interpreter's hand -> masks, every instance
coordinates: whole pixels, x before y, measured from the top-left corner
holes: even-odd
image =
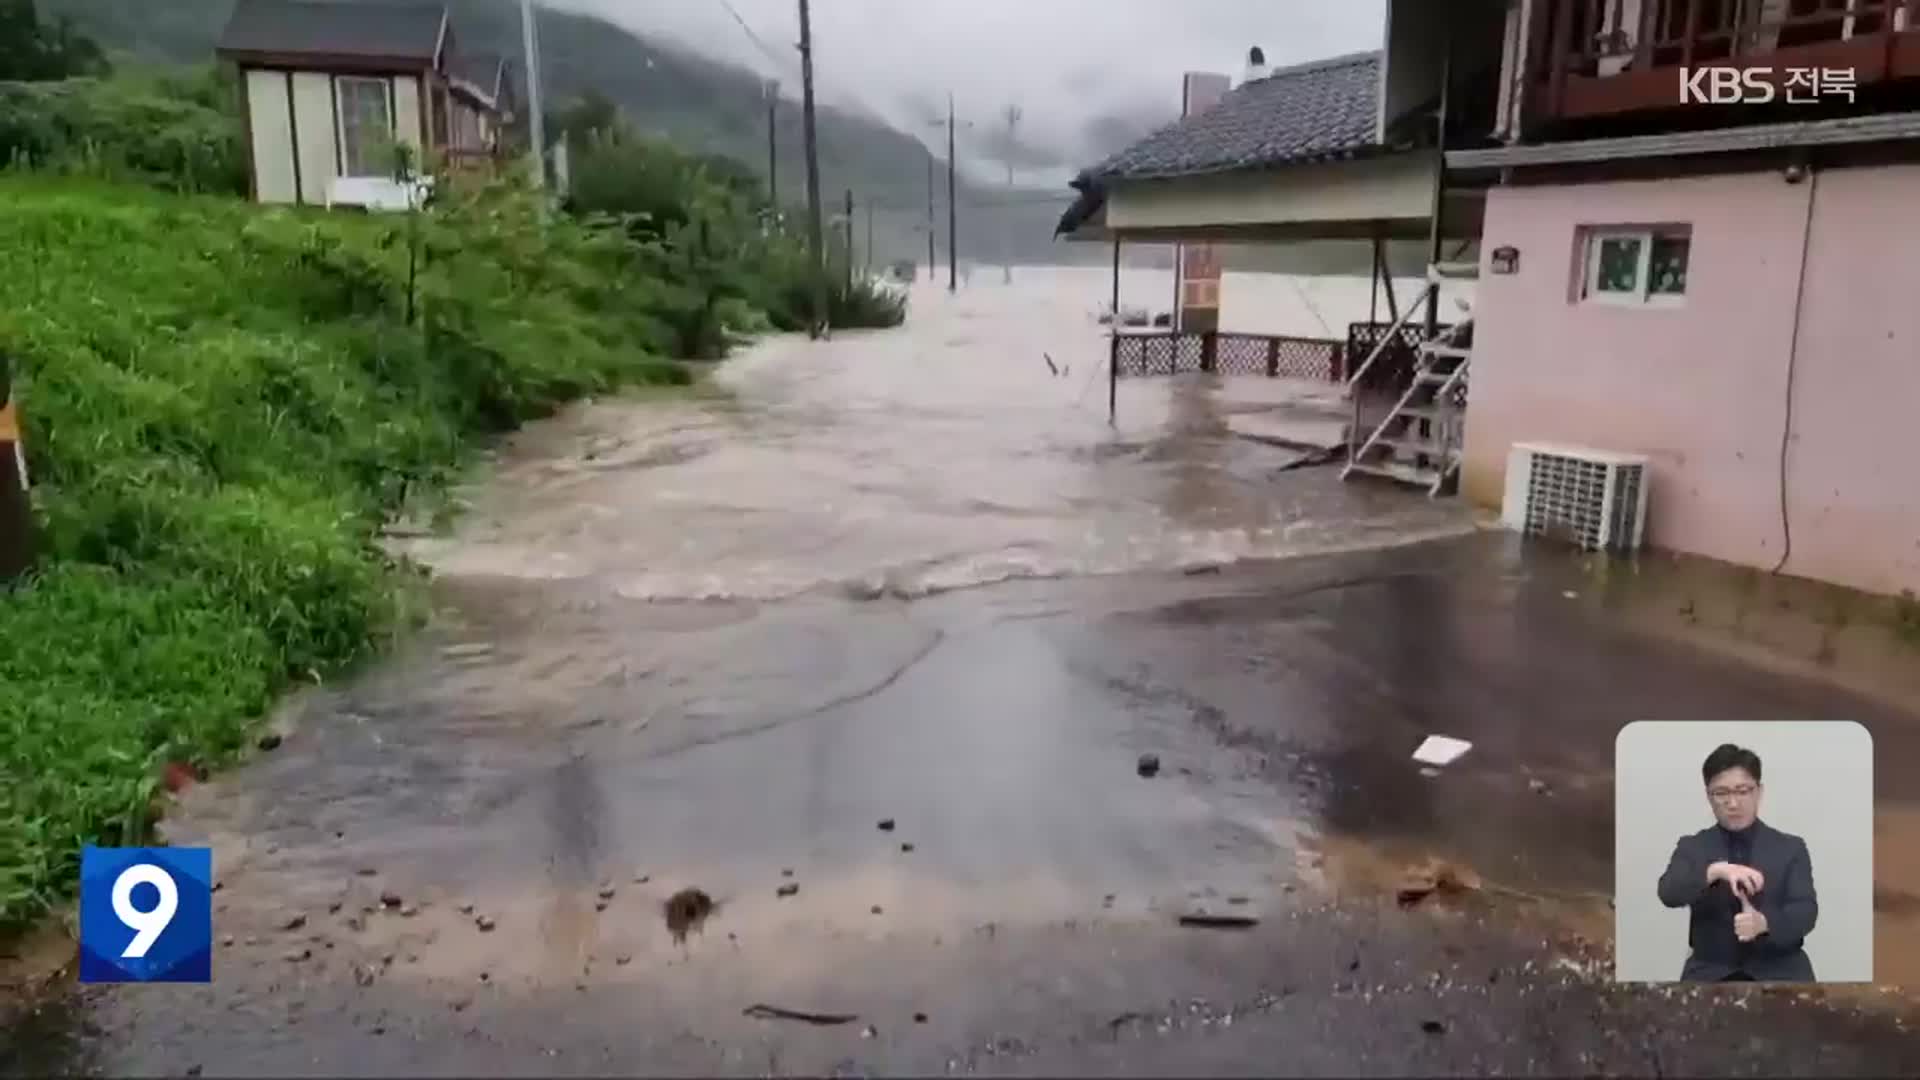
[[[1740,899],[1742,911],[1734,916],[1734,927],[1737,939],[1741,942],[1751,942],[1768,931],[1768,923],[1765,915],[1753,907],[1744,894]]]
[[[1755,896],[1764,888],[1764,876],[1760,871],[1754,868],[1723,861],[1710,864],[1707,873],[1707,883],[1711,884],[1716,881],[1726,881],[1738,897],[1745,898]]]

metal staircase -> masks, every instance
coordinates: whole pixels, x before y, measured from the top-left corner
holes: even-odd
[[[1456,479],[1462,457],[1473,322],[1471,315],[1418,343],[1411,381],[1382,419],[1371,426],[1369,435],[1359,437],[1371,419],[1362,415],[1361,378],[1400,338],[1402,329],[1422,306],[1436,304],[1443,281],[1477,279],[1478,266],[1470,263],[1437,263],[1429,267],[1427,284],[1420,295],[1349,380],[1346,391],[1353,407],[1353,422],[1349,430],[1349,456],[1341,477],[1348,480],[1357,472],[1427,489],[1429,497],[1445,493]]]

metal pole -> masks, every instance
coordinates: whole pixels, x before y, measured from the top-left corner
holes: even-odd
[[[1114,241],[1112,265],[1109,373],[1109,420],[1110,426],[1116,423],[1117,409],[1118,341],[1121,323],[1119,306],[1120,292],[1121,240],[1116,236]]]
[[[935,160],[930,148],[927,152],[927,211],[926,220],[929,282],[935,281],[937,273],[935,199],[936,195]]]
[[[767,84],[768,169],[768,191],[770,214],[776,222],[779,216],[778,164],[777,141],[777,109],[779,84],[777,80],[770,80]]]
[[[1010,104],[1006,109],[1007,131],[1007,192],[1011,208],[1014,189],[1014,165],[1013,156],[1015,152],[1017,128],[1022,117],[1022,109],[1016,104]],[[1011,258],[1012,234],[1002,226],[1003,271],[1004,283],[1012,284]]]
[[[822,194],[820,188],[816,124],[810,10],[809,0],[799,0],[800,38],[803,84],[803,117],[809,221],[808,225],[813,284],[812,294],[814,302],[809,331],[811,338],[818,339],[824,331],[827,314],[827,274],[824,255]]]
[[[1428,265],[1430,275],[1441,261],[1444,231],[1444,209],[1447,174],[1445,164],[1449,119],[1454,47],[1453,23],[1445,22],[1440,100],[1437,116],[1434,185],[1432,203],[1431,228]],[[1430,339],[1438,335],[1440,289],[1436,281],[1430,290],[1426,322],[1426,336]]]
[[[957,292],[957,182],[955,117],[953,95],[949,92],[948,143],[949,250],[949,293]]]
[[[521,0],[524,59],[526,74],[530,131],[534,164],[534,187],[542,190],[546,185],[545,151],[546,147],[536,23],[532,0]]]
[[[845,222],[845,241],[847,293],[852,294],[854,277],[854,246],[855,234],[854,195],[852,189],[847,189],[845,196],[846,217]]]

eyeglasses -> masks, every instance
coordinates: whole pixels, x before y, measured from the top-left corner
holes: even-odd
[[[1720,787],[1710,788],[1708,793],[1712,799],[1722,802],[1732,801],[1736,799],[1744,801],[1752,797],[1758,790],[1757,785],[1742,785],[1734,787]]]

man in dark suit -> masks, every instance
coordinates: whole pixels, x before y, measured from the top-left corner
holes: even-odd
[[[1814,971],[1802,944],[1817,920],[1818,907],[1810,856],[1803,839],[1770,827],[1759,819],[1762,764],[1754,751],[1724,743],[1707,757],[1701,769],[1716,826],[1680,838],[1658,885],[1658,896],[1669,908],[1690,907],[1689,954],[1680,977],[1687,981],[1814,981]]]

